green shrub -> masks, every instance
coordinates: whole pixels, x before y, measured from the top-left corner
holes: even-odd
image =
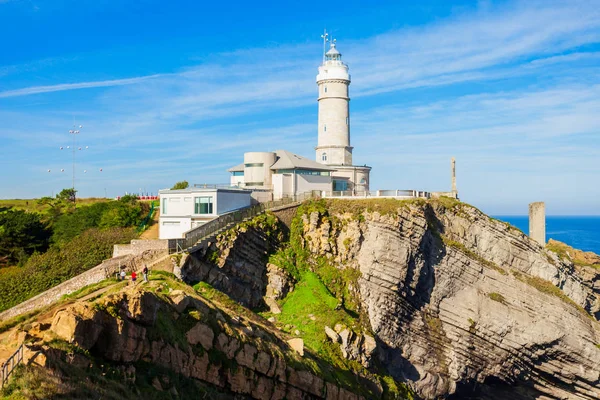
[[[502,294],[494,292],[488,294],[488,297],[492,300],[505,304],[506,300]]]
[[[50,231],[47,224],[42,221],[39,214],[27,212],[20,210],[9,210],[4,212],[0,212],[0,265],[4,263],[13,265],[17,263],[22,264],[26,261],[27,257],[35,252],[45,251],[48,247],[50,235]]]
[[[64,244],[63,248],[52,247],[45,253],[32,255],[22,268],[12,268],[9,272],[0,274],[0,311],[7,309],[81,273],[99,264],[104,260],[111,257],[114,244],[128,242],[137,236],[133,228],[114,228],[103,230],[93,228],[86,231],[81,235]]]

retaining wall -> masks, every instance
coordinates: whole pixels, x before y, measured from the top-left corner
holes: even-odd
[[[96,283],[116,274],[120,270],[121,266],[129,266],[132,256],[123,256],[106,260],[97,266],[46,291],[7,310],[0,313],[0,322],[13,317],[33,311],[51,304],[57,301],[63,296],[74,292],[88,285]]]
[[[168,240],[143,240],[135,239],[131,240],[130,244],[118,244],[114,245],[113,253],[113,257],[117,257],[127,255],[139,255],[146,251],[150,250],[155,251],[159,251],[163,250],[168,253]]]

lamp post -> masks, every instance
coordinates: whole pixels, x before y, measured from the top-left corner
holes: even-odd
[[[73,127],[74,129],[69,130],[69,134],[73,135],[72,157],[72,188],[74,192],[75,190],[75,162],[76,142],[76,138],[79,133],[80,133],[80,129],[84,127],[81,124],[77,129],[75,125]]]

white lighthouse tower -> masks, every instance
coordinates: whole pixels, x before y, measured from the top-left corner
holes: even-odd
[[[353,166],[352,153],[353,148],[350,143],[349,87],[351,80],[348,70],[348,66],[341,61],[341,53],[337,50],[335,40],[331,40],[328,52],[324,53],[323,63],[319,67],[316,79],[318,87],[318,141],[316,149],[316,161],[337,168],[333,175],[333,191],[343,191],[362,192],[369,189],[369,176],[371,167],[366,166]],[[325,32],[322,36],[325,48],[328,34]]]

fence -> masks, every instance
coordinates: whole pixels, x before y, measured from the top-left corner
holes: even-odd
[[[155,203],[156,202],[152,201],[150,210],[148,214],[139,226],[138,225],[137,232],[139,233],[143,231],[146,227],[152,218],[155,208]]]
[[[361,199],[359,198],[382,197],[390,197],[413,198],[430,198],[431,196],[430,192],[411,190],[379,190],[375,191],[359,191],[355,192],[351,191],[324,191],[322,195],[327,198],[335,197],[352,198]]]
[[[16,351],[11,356],[8,360],[1,365],[1,369],[0,373],[1,377],[1,382],[0,387],[4,387],[5,384],[8,380],[14,369],[18,364],[22,362],[24,354],[24,347],[23,342]]]
[[[312,198],[319,196],[312,192],[308,192],[295,196],[285,197],[279,200],[265,202],[230,212],[184,233],[184,238],[178,239],[169,239],[169,252],[172,253],[190,249],[201,239],[209,236],[230,225],[241,222],[247,219],[251,218],[271,209],[306,200]]]

